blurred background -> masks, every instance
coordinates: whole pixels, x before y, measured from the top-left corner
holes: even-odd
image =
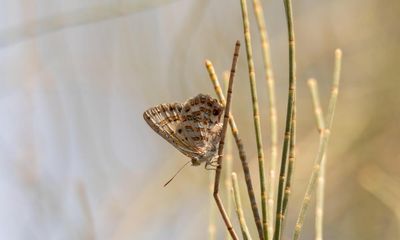
[[[181,102],[201,92],[214,95],[204,64],[205,58],[212,61],[220,78],[230,66],[234,43],[238,39],[244,43],[239,1],[151,0],[96,1],[2,0],[0,12],[0,239],[207,239],[210,203],[208,186],[209,172],[202,167],[188,167],[166,188],[161,187],[187,159],[148,127],[141,116],[145,110],[160,103]],[[323,106],[326,111],[332,77],[334,50],[340,47],[343,51],[342,80],[329,149],[327,168],[324,234],[326,239],[400,239],[400,129],[399,64],[400,60],[399,1],[366,0],[361,3],[356,1],[304,1],[293,1],[297,49],[298,107],[298,157],[285,231],[287,239],[291,236],[318,147],[318,134],[306,80],[314,76],[318,82]],[[278,107],[280,145],[282,141],[287,94],[288,72],[287,34],[283,1],[263,1],[271,49]],[[241,51],[233,99],[233,109],[253,173],[253,182],[258,183],[258,168],[244,46]],[[248,1],[266,158],[269,150],[268,97],[262,62],[261,49],[252,4]],[[235,150],[233,167],[238,173],[242,188],[242,198],[250,231],[256,236],[238,155]],[[314,201],[312,202],[301,239],[314,239]],[[217,214],[217,239],[225,239],[221,217]],[[233,224],[237,227],[237,218],[233,215]]]

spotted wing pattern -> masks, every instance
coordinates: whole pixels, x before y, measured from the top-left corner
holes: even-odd
[[[171,104],[161,104],[155,107],[151,108],[144,112],[143,116],[145,120],[152,129],[170,143],[184,154],[190,157],[199,150],[192,146],[180,135],[176,135],[177,126],[182,122],[182,118],[180,113],[184,105],[180,103],[173,103]]]
[[[151,128],[180,151],[187,156],[202,161],[208,160],[213,157],[216,152],[216,147],[220,139],[220,134],[222,127],[221,117],[223,112],[223,107],[219,102],[208,95],[200,94],[195,97],[188,100],[183,104],[179,103],[165,104],[161,104],[155,107],[149,109],[143,113],[145,121],[149,124]]]
[[[207,95],[201,94],[185,102],[181,115],[183,121],[179,124],[177,132],[182,134],[187,141],[192,145],[201,149],[202,153],[209,151],[219,143],[219,135],[222,129],[221,117],[223,112],[223,106],[216,100]]]

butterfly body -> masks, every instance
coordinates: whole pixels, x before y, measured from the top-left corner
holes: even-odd
[[[182,153],[191,158],[192,165],[197,166],[206,161],[206,166],[210,164],[212,160],[217,156],[218,145],[221,138],[222,122],[222,116],[224,108],[216,99],[204,94],[200,94],[195,97],[188,100],[184,103],[161,104],[145,111],[143,115],[145,120],[151,128],[170,143]]]

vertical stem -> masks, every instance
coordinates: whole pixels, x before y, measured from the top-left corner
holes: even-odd
[[[222,165],[222,161],[224,144],[224,140],[227,128],[230,111],[231,100],[233,85],[233,79],[234,79],[238,56],[239,55],[240,43],[241,42],[237,41],[235,47],[234,55],[233,57],[230,76],[229,80],[229,84],[227,94],[227,98],[224,115],[223,126],[221,133],[221,139],[219,144],[218,153],[218,165],[216,171],[215,178],[214,191],[213,195],[219,210],[222,216],[228,231],[230,232],[232,239],[237,240],[238,238],[227,215],[221,200],[219,196],[219,185],[221,173]]]
[[[333,121],[334,111],[336,105],[339,88],[340,75],[341,71],[342,52],[340,49],[336,49],[335,52],[335,62],[333,78],[333,82],[331,91],[331,95],[329,103],[327,115],[326,119],[327,129],[331,129]]]
[[[326,127],[321,131],[319,149],[315,160],[314,165],[313,171],[309,181],[303,201],[298,218],[296,224],[295,231],[293,237],[294,240],[298,239],[303,226],[305,217],[311,198],[311,196],[315,189],[316,185],[317,178],[318,178],[321,165],[323,158],[326,153],[327,145],[329,141],[330,133],[332,125],[335,108],[337,100],[339,83],[340,80],[341,62],[342,52],[338,48],[335,52],[335,61],[334,76],[329,104],[327,118],[325,122]]]
[[[243,143],[240,137],[240,135],[233,116],[230,112],[229,122],[231,129],[232,135],[234,136],[235,142],[237,146],[240,159],[242,164],[242,168],[245,176],[245,180],[249,198],[253,214],[253,217],[257,227],[258,233],[262,232],[262,227],[257,205],[254,192],[251,175],[249,168]],[[206,66],[215,91],[221,103],[224,105],[226,104],[225,98],[214,70],[212,63],[208,60],[206,60]]]
[[[283,215],[281,231],[281,236],[284,228],[285,216],[287,211],[288,203],[291,191],[292,178],[294,170],[295,158],[295,148],[296,138],[295,134],[296,128],[296,110],[297,109],[293,108],[293,116],[291,130],[290,135],[289,156],[289,160],[287,172],[286,177],[285,188],[283,202],[282,206],[283,210]]]
[[[227,206],[227,213],[229,218],[231,217],[232,209],[232,202],[233,198],[231,188],[232,190],[232,179],[231,177],[233,161],[233,156],[232,151],[233,147],[232,138],[231,134],[227,133],[226,137],[225,158],[226,165],[225,170],[226,168],[225,181],[225,190]],[[229,83],[229,71],[227,71],[223,73],[224,86],[225,90],[226,91],[227,91]],[[231,239],[230,236],[229,232],[227,230],[226,234],[226,238],[227,240]]]
[[[264,231],[264,239],[272,239],[273,231],[273,216],[274,206],[276,173],[277,159],[278,145],[277,122],[277,116],[275,95],[274,78],[273,72],[271,64],[270,49],[262,4],[261,5],[260,0],[253,0],[254,11],[256,16],[257,23],[260,34],[262,50],[262,54],[264,66],[265,76],[268,88],[269,104],[270,126],[270,138],[271,143],[270,152],[270,167],[268,183],[267,190],[268,188],[268,199],[267,203],[268,207],[266,213],[268,219],[263,219]]]
[[[232,182],[233,184],[232,193],[233,191],[232,195],[234,198],[236,207],[236,211],[239,221],[243,237],[244,240],[252,240],[251,236],[246,223],[245,219],[241,202],[239,186],[236,173],[233,172],[232,175]]]
[[[316,159],[314,165],[312,173],[309,181],[303,201],[298,218],[296,223],[295,230],[293,237],[294,240],[298,239],[304,222],[306,212],[307,212],[308,207],[311,200],[311,196],[315,188],[316,183],[318,176],[323,156],[326,149],[329,138],[330,133],[329,129],[324,129],[321,133],[319,147]]]
[[[323,219],[324,199],[325,173],[326,157],[326,153],[325,153],[321,162],[321,167],[319,175],[317,182],[316,197],[315,225],[315,240],[323,240]],[[318,130],[321,133],[325,128],[325,123],[323,115],[323,111],[321,107],[319,95],[318,90],[317,83],[315,79],[309,79],[308,84],[312,97],[312,99]]]
[[[323,111],[321,105],[320,100],[317,83],[315,79],[309,79],[307,83],[308,83],[312,97],[313,106],[317,124],[318,130],[320,133],[325,127],[325,121],[323,115]]]
[[[267,219],[266,213],[267,205],[266,203],[267,199],[266,185],[265,181],[264,158],[261,128],[260,123],[260,119],[258,101],[255,75],[254,64],[252,56],[252,51],[250,29],[250,23],[249,25],[247,6],[246,0],[241,0],[242,15],[245,40],[248,66],[250,85],[251,89],[253,112],[253,116],[255,129],[257,148],[258,156],[259,170],[261,193],[261,198],[262,212],[263,220]],[[264,239],[264,231],[259,232],[260,239]]]
[[[286,121],[284,139],[283,147],[282,152],[282,157],[278,189],[277,200],[276,222],[275,225],[274,240],[281,239],[281,233],[282,223],[284,216],[285,212],[283,204],[284,188],[285,182],[287,178],[286,173],[289,145],[290,140],[291,136],[295,139],[295,128],[292,132],[293,115],[295,114],[295,110],[296,75],[295,50],[295,39],[293,22],[292,9],[292,5],[291,0],[284,0],[285,10],[287,22],[288,32],[289,61],[289,84],[288,103]],[[289,151],[294,153],[294,139],[293,140],[290,148],[292,149]],[[287,174],[292,174],[288,170]]]

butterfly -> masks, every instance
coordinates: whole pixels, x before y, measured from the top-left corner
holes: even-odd
[[[145,111],[143,115],[144,119],[152,129],[171,144],[182,153],[190,158],[193,166],[197,166],[204,162],[206,170],[209,165],[213,166],[214,160],[218,155],[217,151],[219,143],[221,139],[222,124],[222,116],[224,109],[223,105],[209,95],[203,94],[199,94],[183,103],[172,103],[160,104]]]

